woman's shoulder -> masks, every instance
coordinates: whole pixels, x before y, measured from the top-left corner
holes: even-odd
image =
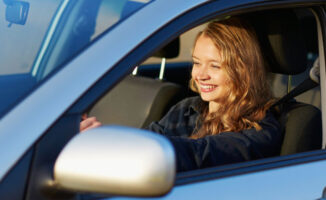
[[[278,123],[277,117],[273,109],[271,108],[267,110],[265,116],[261,121],[260,123],[264,123],[272,121],[270,122],[276,122]]]
[[[188,97],[178,102],[173,108],[176,109],[184,109],[188,110],[189,109],[193,109],[195,111],[199,112],[200,110],[200,109],[204,103],[200,97],[201,96],[191,96],[193,97]]]
[[[263,133],[264,131],[268,132],[272,132],[277,135],[280,135],[282,131],[282,127],[274,112],[270,109],[266,111],[266,115],[265,116],[259,123],[259,125],[261,126]]]
[[[175,136],[185,136],[187,137],[192,133],[192,129],[195,127],[198,114],[194,109],[199,102],[200,104],[201,100],[199,96],[197,97],[189,97],[182,100],[176,104],[172,107],[170,109],[165,115],[159,122],[154,122],[149,125],[148,129],[155,132],[160,133],[164,135]]]
[[[176,105],[181,106],[195,106],[201,103],[202,103],[202,101],[200,97],[201,96],[191,96],[193,97],[188,97],[183,99],[176,104]]]
[[[200,113],[200,108],[203,103],[203,102],[199,96],[195,96],[191,97],[188,97],[180,101],[170,108],[169,112],[167,113],[163,119],[164,120],[169,119],[169,121],[178,122],[186,120],[192,117],[195,117],[199,115]]]

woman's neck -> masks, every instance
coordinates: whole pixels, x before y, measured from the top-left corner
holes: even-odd
[[[215,101],[210,101],[208,105],[209,107],[208,106],[209,110],[209,113],[213,113],[217,111],[218,111],[219,107],[220,107],[220,103],[214,102]]]

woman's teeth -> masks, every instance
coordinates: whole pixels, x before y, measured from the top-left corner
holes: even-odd
[[[208,85],[201,85],[200,87],[204,89],[212,89],[217,87],[218,86]]]

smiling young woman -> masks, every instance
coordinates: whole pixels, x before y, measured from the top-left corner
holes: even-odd
[[[208,106],[204,110],[202,114],[203,123],[199,131],[193,134],[191,138],[197,138],[229,131],[238,131],[254,127],[258,131],[261,127],[258,122],[264,118],[269,107],[275,102],[271,94],[270,88],[267,82],[266,74],[263,59],[255,33],[250,26],[243,21],[234,18],[218,22],[211,22],[197,37],[193,53],[193,58],[194,62],[190,84],[192,90],[199,93],[203,101],[208,102]]]
[[[152,122],[147,129],[166,136],[173,144],[177,158],[177,171],[183,171],[263,158],[279,155],[282,139],[281,128],[273,113],[268,110],[274,102],[266,78],[262,55],[253,29],[244,21],[237,18],[231,18],[223,21],[213,21],[197,36],[194,47],[192,77],[190,81],[190,87],[199,94],[199,96],[187,98],[173,106],[165,116],[158,122]],[[100,125],[95,118],[86,118],[81,124],[81,131]]]
[[[267,81],[263,58],[260,49],[255,33],[249,24],[238,18],[233,17],[227,20],[210,22],[207,26],[196,38],[192,56],[193,62],[190,84],[191,89],[197,92],[200,96],[187,98],[177,104],[158,122],[153,122],[147,129],[167,136],[173,144],[176,150],[178,171],[183,171],[261,158],[279,155],[282,138],[280,126],[270,109],[274,101]]]

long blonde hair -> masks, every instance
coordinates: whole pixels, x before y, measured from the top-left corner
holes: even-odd
[[[222,102],[223,106],[219,106],[217,112],[211,113],[208,112],[208,105],[204,108],[199,120],[202,127],[198,127],[190,137],[195,139],[209,135],[213,135],[229,131],[238,132],[242,130],[251,128],[262,129],[258,123],[265,117],[267,109],[273,104],[274,100],[271,93],[270,87],[267,82],[264,62],[257,38],[255,33],[251,26],[244,21],[233,17],[227,20],[210,22],[204,30],[197,35],[197,40],[201,34],[209,37],[214,43],[217,49],[221,50],[222,62],[222,68],[224,68],[227,74],[229,82],[228,95],[225,96]],[[190,88],[194,91],[199,93],[197,88],[193,79],[190,79]]]

